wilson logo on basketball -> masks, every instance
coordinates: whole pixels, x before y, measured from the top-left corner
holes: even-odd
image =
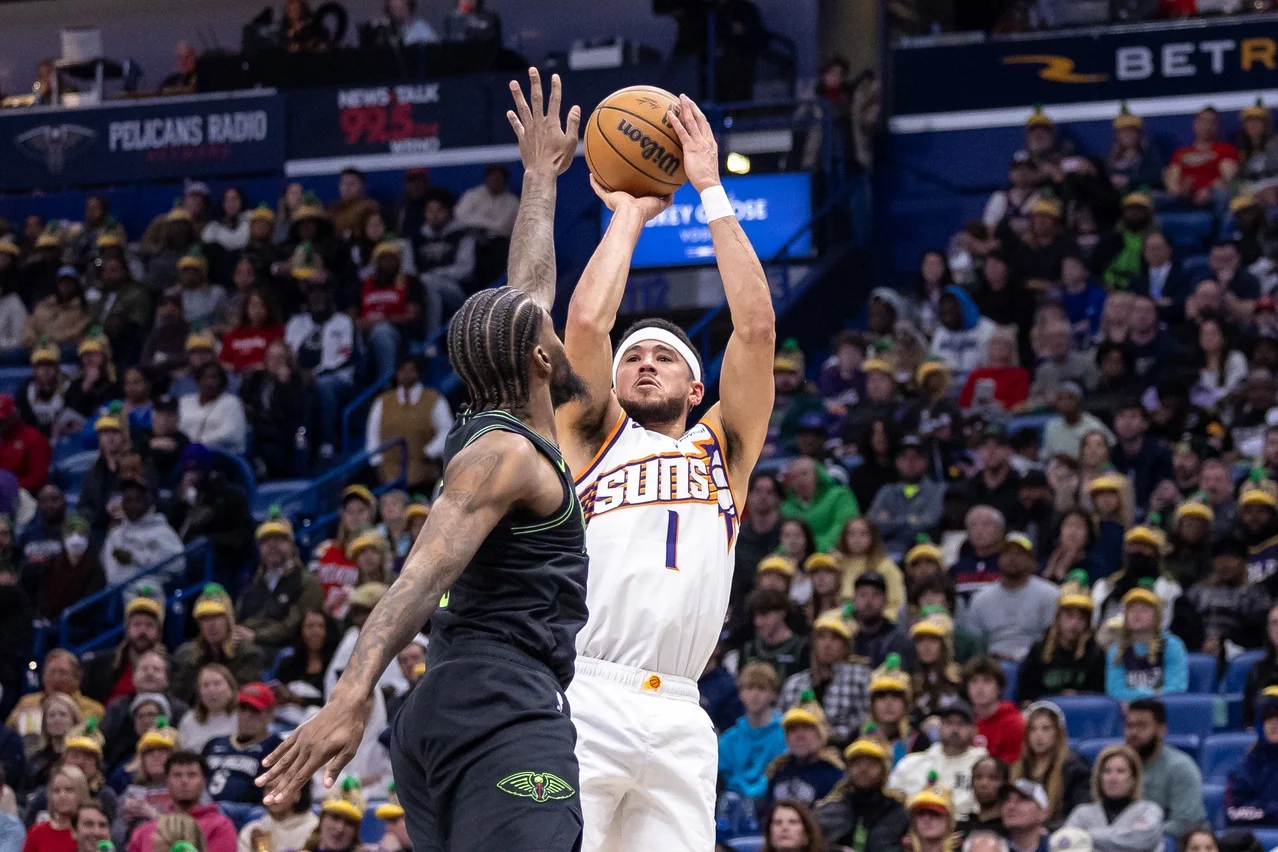
[[[628,138],[639,146],[643,159],[650,162],[666,175],[673,176],[681,166],[681,158],[638,128],[634,127],[627,119],[620,119],[617,129],[619,133]]]

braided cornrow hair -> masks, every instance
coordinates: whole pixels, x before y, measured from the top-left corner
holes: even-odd
[[[449,325],[447,343],[450,362],[465,386],[474,412],[501,409],[516,411],[527,406],[530,392],[529,378],[524,363],[535,344],[543,313],[525,292],[506,286],[479,291],[467,299],[453,317]]]

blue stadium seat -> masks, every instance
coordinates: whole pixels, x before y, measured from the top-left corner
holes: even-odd
[[[1164,852],[1177,852],[1179,843],[1179,841],[1177,837],[1170,835],[1165,835]]]
[[[1278,828],[1255,828],[1250,830],[1265,851],[1272,850],[1278,846]]]
[[[1006,687],[1002,696],[1004,700],[1015,701],[1018,681],[1019,664],[1014,661],[1003,661],[1001,665],[1006,678]]]
[[[374,808],[370,807],[365,813],[360,825],[359,838],[362,843],[371,844],[378,844],[385,832],[385,825],[383,821],[375,816]]]
[[[1007,424],[1007,431],[1010,436],[1024,429],[1033,429],[1041,434],[1047,423],[1054,415],[1048,414],[1025,414],[1012,417]]]
[[[1197,762],[1202,740],[1198,735],[1192,734],[1177,734],[1169,733],[1165,741],[1169,745],[1185,753],[1192,759]]]
[[[1205,783],[1202,787],[1204,806],[1209,820],[1214,828],[1218,830],[1225,828],[1224,800],[1225,790],[1225,784]]]
[[[764,846],[764,838],[761,836],[746,836],[742,837],[734,838],[727,844],[736,852],[761,852]]]
[[[1226,704],[1226,713],[1227,719],[1226,730],[1240,730],[1244,727],[1243,722],[1244,715],[1243,713],[1244,693],[1230,693],[1222,696]]]
[[[1229,772],[1241,761],[1244,755],[1256,741],[1255,732],[1231,732],[1211,735],[1204,740],[1201,747],[1198,761],[1205,782],[1225,784]]]
[[[311,484],[310,480],[295,479],[261,483],[257,488],[253,496],[252,512],[255,519],[260,522],[267,519],[271,505],[280,504],[282,514],[286,517],[291,517],[300,512],[299,500],[307,491]]]
[[[1050,700],[1060,708],[1066,719],[1068,736],[1072,739],[1089,739],[1121,736],[1122,730],[1121,708],[1117,701],[1105,696],[1079,695],[1077,696],[1058,696]]]
[[[1189,692],[1198,694],[1214,692],[1215,688],[1217,663],[1216,658],[1211,655],[1200,653],[1190,653],[1188,657],[1189,679]]]
[[[1178,694],[1161,696],[1161,700],[1166,708],[1169,733],[1196,735],[1201,738],[1205,738],[1213,732],[1213,718],[1216,696],[1212,695]]]
[[[18,367],[6,367],[0,368],[0,392],[16,397],[22,385],[32,374],[32,370],[28,365]]]
[[[1245,688],[1247,676],[1256,663],[1262,659],[1264,655],[1263,650],[1252,650],[1243,653],[1231,660],[1227,665],[1225,674],[1219,687],[1220,693],[1242,693]]]
[[[1163,232],[1175,248],[1190,251],[1202,251],[1212,238],[1215,224],[1213,215],[1209,212],[1201,211],[1186,211],[1182,212],[1162,212],[1157,216]]]
[[[1191,282],[1198,281],[1212,274],[1210,268],[1207,255],[1202,253],[1188,255],[1182,258],[1182,269]]]
[[[1073,749],[1090,763],[1094,763],[1100,752],[1107,746],[1121,744],[1125,741],[1120,737],[1105,737],[1103,738],[1094,738],[1078,741],[1073,744]]]
[[[98,457],[98,453],[95,449],[72,454],[58,462],[53,469],[53,478],[65,492],[78,492],[83,478],[92,467]]]

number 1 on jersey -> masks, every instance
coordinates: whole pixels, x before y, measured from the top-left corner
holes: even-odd
[[[676,558],[677,554],[677,542],[679,522],[679,516],[675,510],[668,510],[668,521],[666,543],[666,561],[665,566],[667,570],[678,571]]]

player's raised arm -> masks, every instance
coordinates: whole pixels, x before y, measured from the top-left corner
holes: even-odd
[[[511,239],[508,263],[508,284],[528,293],[538,305],[549,311],[555,299],[556,269],[554,243],[554,219],[557,191],[557,179],[570,165],[575,156],[581,108],[574,105],[569,109],[566,127],[560,124],[561,84],[558,74],[552,75],[548,107],[543,107],[542,81],[536,68],[529,68],[531,106],[516,80],[509,83],[516,108],[506,114],[517,136],[524,175],[519,208]]]
[[[605,191],[591,176],[592,188],[614,215],[601,241],[588,263],[570,299],[564,342],[570,364],[586,385],[586,393],[582,399],[563,406],[557,413],[558,429],[566,458],[575,473],[590,461],[621,414],[621,408],[613,390],[612,377],[613,352],[610,336],[624,293],[633,253],[645,224],[670,206],[673,196],[637,198],[626,193]]]
[[[500,520],[512,509],[535,499],[545,486],[539,474],[540,455],[526,439],[504,430],[486,433],[456,455],[446,470],[444,488],[410,553],[400,575],[368,617],[346,667],[327,702],[316,715],[289,737],[264,761],[267,771],[256,782],[266,788],[265,805],[287,801],[322,767],[326,767],[324,785],[331,786],[359,748],[374,686],[388,665],[421,628],[450,587]],[[551,478],[557,491],[559,480]]]
[[[685,172],[696,190],[701,194],[733,327],[725,352],[720,378],[720,401],[707,417],[720,419],[728,445],[726,449],[728,465],[737,482],[744,482],[761,454],[774,401],[773,362],[775,346],[775,316],[769,284],[758,257],[735,216],[720,181],[717,144],[705,116],[690,98],[680,95],[681,115],[667,114],[683,146]]]

